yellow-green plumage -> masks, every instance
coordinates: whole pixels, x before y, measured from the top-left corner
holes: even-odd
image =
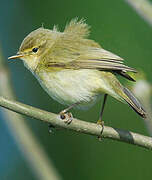
[[[99,95],[104,94],[108,94],[121,101],[125,101],[130,104],[137,113],[144,117],[145,117],[145,112],[138,101],[135,99],[129,91],[126,92],[124,88],[116,78],[115,73],[119,74],[131,80],[131,77],[125,73],[128,71],[137,72],[133,69],[123,64],[123,59],[116,55],[110,52],[103,49],[99,44],[92,40],[88,39],[89,31],[89,27],[83,20],[77,21],[77,19],[74,19],[66,26],[64,32],[59,32],[56,27],[51,30],[40,28],[30,33],[23,41],[21,45],[18,53],[27,68],[33,73],[40,83],[44,89],[48,94],[59,102],[63,104],[70,105],[74,103],[81,102],[81,105],[89,106],[95,102]]]

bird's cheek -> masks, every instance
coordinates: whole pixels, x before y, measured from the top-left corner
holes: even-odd
[[[24,58],[24,62],[23,60],[25,66],[32,72],[34,72],[38,64],[38,62],[39,62],[37,57],[33,56],[29,57],[25,59]]]

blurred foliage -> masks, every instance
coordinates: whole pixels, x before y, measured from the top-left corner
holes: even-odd
[[[142,69],[146,74],[146,77],[151,81],[151,75],[152,63],[151,59],[152,55],[151,45],[152,39],[152,28],[141,18],[140,18],[132,8],[122,0],[112,1],[114,0],[93,0],[79,0],[75,1],[71,0],[54,1],[48,0],[43,1],[27,0],[6,0],[1,2],[0,20],[1,24],[0,39],[4,56],[11,72],[12,80],[18,101],[28,104],[53,112],[57,113],[65,107],[54,101],[46,94],[32,75],[23,65],[19,60],[8,62],[7,57],[16,53],[19,46],[24,37],[30,32],[43,24],[45,28],[52,28],[54,24],[58,24],[62,31],[67,21],[77,16],[86,18],[87,22],[91,27],[92,32],[90,38],[94,39],[100,43],[104,48],[117,54],[125,59],[125,63],[138,69]],[[131,145],[108,140],[104,140],[100,143],[96,138],[89,136],[63,130],[54,130],[54,134],[49,134],[47,124],[27,118],[27,122],[42,144],[51,159],[53,160],[56,167],[64,179],[69,179],[78,180],[85,179],[89,180],[96,179],[122,179],[126,180],[131,179],[137,179],[139,180],[152,178],[151,169],[151,163],[152,159],[151,152],[141,148]],[[5,125],[4,121],[0,121],[0,144],[1,148],[0,159],[0,179],[4,179],[8,180],[13,179],[35,179],[28,165],[20,153]],[[108,97],[108,102],[104,114],[104,120],[106,125],[125,129],[144,134],[148,133],[141,118],[132,111],[128,106]],[[93,122],[97,121],[101,102],[97,102],[99,103],[88,111],[83,111],[73,110],[74,117]],[[5,118],[1,117],[2,120]]]

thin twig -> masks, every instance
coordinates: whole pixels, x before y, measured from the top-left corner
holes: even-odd
[[[152,25],[152,2],[151,4],[150,0],[126,0],[128,3],[129,4],[133,7],[142,18],[151,25]]]
[[[139,99],[143,106],[146,110],[147,114],[147,118],[143,120],[145,120],[145,122],[146,126],[148,131],[151,136],[152,136],[152,107],[151,100],[152,92],[152,88],[151,83],[146,80],[147,79],[141,78],[140,79],[136,81],[132,87],[132,90],[136,97]]]
[[[68,125],[64,123],[62,119],[60,119],[60,116],[56,114],[39,109],[22,103],[15,101],[9,100],[3,97],[0,97],[0,106],[4,107],[15,112],[34,118],[51,124],[52,125],[56,127],[60,127],[78,132],[92,135],[96,136],[100,136],[100,135],[102,128],[101,126],[94,123],[86,122],[81,120],[75,119],[73,119],[72,123]],[[152,149],[152,138],[142,135],[128,131],[123,130],[110,127],[104,125],[104,129],[102,135],[103,138],[107,138],[124,142],[140,146],[148,149]]]

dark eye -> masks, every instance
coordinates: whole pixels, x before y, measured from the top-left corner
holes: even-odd
[[[35,54],[38,50],[38,48],[33,48],[32,50]]]

